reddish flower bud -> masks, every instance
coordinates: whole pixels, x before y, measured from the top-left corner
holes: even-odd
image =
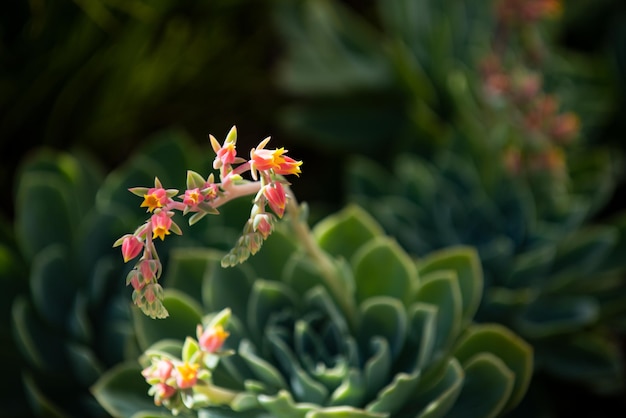
[[[122,243],[121,249],[124,261],[127,262],[132,259],[139,255],[144,247],[143,242],[137,237],[133,235],[127,235],[124,239]]]
[[[213,327],[209,328],[203,331],[202,325],[198,325],[196,333],[199,345],[202,351],[210,353],[214,353],[218,351],[222,346],[229,334],[221,325],[217,325]]]

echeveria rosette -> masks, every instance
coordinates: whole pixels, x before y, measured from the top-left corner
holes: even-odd
[[[588,220],[608,197],[613,179],[610,166],[590,167],[580,171],[582,178],[573,180],[572,184],[585,186],[559,198],[568,202],[564,210],[541,211],[535,205],[527,185],[503,173],[491,189],[481,179],[477,168],[463,159],[449,155],[430,161],[406,155],[397,159],[393,175],[371,160],[355,158],[348,169],[349,199],[367,209],[389,234],[396,236],[401,246],[411,254],[424,255],[451,245],[472,245],[477,249],[485,272],[485,294],[476,318],[480,321],[496,321],[510,328],[534,346],[537,370],[544,374],[585,385],[601,393],[614,393],[622,388],[623,360],[616,338],[622,331],[626,314],[624,278],[626,267],[622,257],[626,227],[623,216],[600,224],[593,224]],[[600,154],[597,163],[607,162]],[[603,185],[594,189],[591,184]]]
[[[170,256],[170,263],[164,276],[169,284],[163,301],[171,316],[157,322],[137,312],[134,324],[143,351],[172,347],[179,353],[183,341],[194,332],[196,324],[208,321],[205,312],[231,311],[227,329],[230,334],[223,347],[234,350],[235,354],[221,359],[213,374],[213,384],[236,394],[226,405],[198,408],[198,417],[430,417],[439,416],[494,417],[512,409],[524,396],[531,376],[533,351],[525,342],[501,325],[472,323],[482,292],[482,271],[475,251],[468,247],[450,248],[414,261],[361,209],[352,205],[318,223],[310,242],[302,247],[293,238],[299,234],[282,224],[267,240],[262,251],[244,264],[224,269],[219,265],[224,253],[212,250],[174,251]],[[107,372],[93,388],[96,397],[114,417],[151,416],[168,412],[146,404],[150,399],[137,362],[129,362]],[[305,249],[313,243],[318,250]],[[336,282],[329,286],[330,275]]]
[[[128,293],[123,282],[129,269],[119,262],[120,251],[111,247],[111,243],[125,231],[140,221],[141,213],[136,210],[137,202],[126,188],[153,181],[155,174],[170,184],[178,184],[180,173],[189,168],[209,167],[211,162],[199,160],[206,153],[198,151],[187,135],[177,131],[164,131],[147,140],[144,146],[122,166],[106,175],[92,159],[80,153],[58,152],[47,149],[34,150],[30,157],[23,161],[17,180],[15,232],[17,243],[9,247],[23,266],[11,280],[20,280],[24,287],[12,302],[11,323],[14,341],[26,363],[14,380],[17,386],[23,383],[30,405],[24,405],[38,416],[75,417],[98,417],[107,415],[88,391],[103,371],[128,358],[136,358],[139,354],[132,328]],[[207,245],[226,250],[238,236],[240,225],[247,215],[231,204],[227,214],[211,219],[211,229],[198,225],[188,231],[177,240],[164,243],[164,248]]]

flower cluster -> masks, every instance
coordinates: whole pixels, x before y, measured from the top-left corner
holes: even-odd
[[[504,166],[511,174],[518,174],[525,170],[529,173],[547,173],[558,176],[564,175],[566,167],[563,147],[575,140],[580,131],[580,119],[574,112],[561,112],[558,98],[554,95],[542,91],[542,80],[538,73],[527,69],[517,68],[508,72],[497,57],[490,56],[482,62],[481,71],[484,93],[490,102],[506,108],[516,119],[516,124],[524,140],[520,143],[509,143],[504,152]]]
[[[264,241],[272,233],[276,220],[284,216],[288,194],[288,185],[283,176],[292,174],[299,175],[302,162],[288,157],[284,148],[274,149],[265,148],[271,138],[266,138],[255,148],[251,149],[249,161],[236,155],[237,130],[233,126],[222,145],[210,134],[210,141],[216,156],[213,162],[213,169],[219,169],[219,182],[211,173],[206,179],[192,170],[187,172],[186,189],[182,196],[177,189],[165,189],[157,177],[152,188],[138,187],[128,189],[134,194],[144,199],[139,207],[145,207],[150,217],[131,234],[124,235],[115,242],[113,246],[120,246],[125,263],[142,255],[127,277],[126,283],[134,288],[132,301],[153,319],[167,317],[167,311],[162,304],[163,290],[158,282],[162,268],[154,243],[158,239],[163,240],[172,233],[180,235],[182,231],[173,218],[177,211],[185,215],[192,213],[188,224],[192,225],[208,214],[219,214],[218,208],[229,201],[242,196],[255,195],[251,212],[242,235],[231,252],[223,260],[223,266],[231,266],[241,262],[259,250]],[[251,180],[246,180],[241,175],[250,171]]]
[[[483,94],[487,102],[495,109],[501,109],[508,115],[513,115],[516,133],[509,135],[502,149],[502,160],[504,169],[511,174],[518,175],[522,174],[540,178],[548,177],[560,183],[567,178],[567,167],[564,148],[579,136],[580,130],[580,119],[574,112],[561,111],[559,100],[555,95],[545,92],[540,67],[547,51],[541,45],[536,26],[539,20],[556,17],[562,13],[562,3],[558,0],[497,0],[495,4],[499,30],[498,36],[493,39],[493,52],[480,61],[479,66]],[[510,44],[518,44],[520,48],[516,54],[506,53]]]
[[[212,385],[212,373],[222,356],[233,354],[229,351],[221,351],[222,347],[229,334],[224,328],[230,316],[230,309],[225,309],[212,318],[206,327],[198,324],[197,335],[197,340],[191,337],[187,337],[181,351],[181,358],[177,358],[168,353],[156,349],[147,351],[142,359],[145,364],[142,374],[146,381],[150,386],[148,392],[154,399],[154,403],[158,406],[162,405],[169,409],[176,415],[181,412],[198,406],[219,405],[230,400],[233,395],[224,389]]]
[[[560,0],[499,0],[497,3],[497,15],[500,21],[510,24],[531,24],[541,19],[556,17],[562,13],[562,5]]]

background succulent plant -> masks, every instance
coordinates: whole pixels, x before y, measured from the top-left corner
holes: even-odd
[[[341,1],[313,0],[297,3],[280,2],[277,14],[289,51],[283,62],[283,87],[294,99],[283,115],[285,125],[307,138],[355,156],[347,168],[346,196],[373,214],[389,235],[395,236],[407,252],[421,256],[450,245],[466,244],[477,248],[485,271],[485,294],[477,319],[507,324],[536,347],[537,368],[550,379],[559,377],[554,385],[545,387],[539,378],[532,382],[537,392],[555,394],[534,404],[544,411],[531,411],[531,416],[546,412],[552,403],[575,404],[571,397],[556,396],[555,386],[575,382],[600,393],[623,394],[623,266],[619,256],[623,246],[623,219],[617,217],[594,223],[615,194],[615,187],[623,178],[618,154],[598,144],[613,100],[610,65],[601,55],[584,57],[557,45],[555,20],[527,25],[517,33],[499,22],[498,7],[551,2],[378,1],[358,11]],[[515,100],[485,91],[499,85],[485,76],[485,59],[495,55],[508,67],[505,83],[515,88],[523,84],[533,96],[552,96],[543,103],[578,115],[576,138],[563,141],[529,129]],[[512,165],[508,150],[544,153],[538,161],[516,155]],[[518,70],[529,76],[519,85]]]
[[[172,130],[163,132],[149,139],[147,145],[125,165],[105,176],[91,157],[80,153],[58,152],[48,149],[39,149],[22,163],[18,178],[16,204],[15,243],[8,239],[3,254],[14,254],[12,264],[1,263],[3,283],[27,283],[27,289],[18,288],[14,293],[18,294],[12,302],[12,328],[17,349],[22,352],[26,367],[15,374],[22,374],[25,390],[33,413],[39,416],[74,417],[94,417],[107,415],[90,394],[89,388],[103,371],[127,358],[135,358],[139,354],[130,321],[130,292],[125,286],[125,276],[130,268],[119,263],[119,249],[112,248],[112,241],[140,220],[134,199],[129,199],[127,188],[153,180],[154,173],[172,184],[184,184],[184,178],[179,178],[186,168],[210,166],[210,161],[200,161],[197,149],[182,131]],[[226,216],[212,219],[211,228],[196,227],[176,242],[175,246],[195,245],[199,242],[224,249],[236,239],[240,223],[232,231],[225,225],[238,215],[234,205]],[[16,416],[8,410],[6,416]]]
[[[414,261],[361,209],[352,205],[316,224],[313,234],[326,262],[301,249],[292,230],[279,229],[267,241],[261,251],[242,265],[224,269],[219,266],[224,253],[200,248],[172,251],[162,280],[166,289],[164,303],[171,315],[164,320],[153,321],[137,310],[133,311],[135,330],[142,350],[178,350],[207,315],[228,308],[231,313],[225,347],[236,351],[235,355],[222,359],[214,374],[214,384],[243,393],[227,407],[208,407],[196,411],[199,417],[338,417],[497,416],[512,409],[524,396],[532,371],[532,349],[502,325],[472,323],[482,293],[482,272],[476,252],[468,247],[449,248]],[[99,379],[92,389],[99,402],[115,417],[160,416],[164,411],[153,406],[137,360],[116,366]],[[331,274],[339,291],[324,276]]]

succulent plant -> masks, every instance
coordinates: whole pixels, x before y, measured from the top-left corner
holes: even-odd
[[[420,257],[452,245],[470,245],[478,250],[485,275],[485,294],[476,317],[478,321],[496,321],[512,329],[534,346],[537,372],[530,392],[541,392],[554,381],[582,385],[586,393],[623,394],[624,264],[619,258],[624,246],[624,219],[619,217],[600,223],[592,221],[612,197],[621,168],[618,154],[597,145],[598,131],[607,118],[612,97],[606,62],[576,55],[557,47],[553,37],[555,27],[515,8],[528,6],[525,12],[552,12],[542,7],[559,4],[551,1],[379,1],[358,7],[360,14],[336,0],[310,0],[302,2],[279,2],[277,14],[287,48],[282,69],[283,88],[294,98],[284,115],[285,124],[305,137],[346,152],[346,201],[364,207],[407,252]],[[538,409],[549,408],[557,396],[543,396]]]
[[[185,398],[186,413],[200,417],[423,417],[445,416],[482,417],[499,416],[513,408],[523,398],[532,374],[532,351],[529,345],[506,328],[497,324],[476,324],[472,321],[482,294],[482,270],[476,251],[469,247],[451,247],[415,261],[360,208],[352,205],[318,222],[311,233],[306,225],[305,208],[292,201],[287,221],[278,225],[259,253],[243,264],[221,268],[224,252],[203,248],[173,250],[163,271],[164,303],[170,314],[166,319],[152,320],[135,308],[133,322],[139,345],[146,353],[137,361],[122,363],[105,373],[92,388],[97,400],[115,417],[157,417],[168,411],[153,404],[141,370],[149,366],[149,355],[190,353],[189,336],[195,335],[196,326],[228,316],[224,349],[234,354],[222,358],[212,372],[212,384],[225,396],[219,401],[199,395],[208,388],[205,384]]]
[[[29,289],[19,292],[12,302],[12,329],[16,343],[26,362],[22,377],[32,412],[38,416],[73,417],[107,416],[88,390],[104,370],[127,358],[134,358],[139,354],[130,321],[129,294],[123,283],[128,269],[119,262],[119,251],[110,245],[122,232],[138,222],[141,215],[134,210],[135,203],[125,190],[136,182],[147,182],[155,173],[166,181],[176,184],[178,174],[186,168],[203,166],[197,157],[201,154],[183,132],[172,130],[156,134],[137,155],[129,159],[128,163],[106,176],[92,158],[80,152],[63,152],[46,149],[35,150],[21,165],[17,185],[15,232],[18,244],[8,244],[3,254],[14,254],[13,265],[24,259],[19,268],[4,268],[2,273],[7,282],[17,283],[15,274],[19,274]],[[237,207],[232,207],[228,216],[213,219],[211,230],[199,226],[176,242],[175,246],[211,245],[222,249],[236,238],[239,228],[229,231],[229,216],[237,218]]]
[[[623,359],[617,338],[626,314],[624,282],[626,267],[621,256],[624,246],[624,217],[600,224],[590,224],[585,221],[599,197],[596,193],[571,195],[572,202],[560,217],[542,217],[535,207],[527,189],[503,175],[496,192],[485,190],[475,167],[463,159],[450,157],[431,162],[412,156],[402,156],[394,166],[394,181],[388,181],[391,174],[372,161],[363,159],[355,160],[350,171],[351,200],[365,207],[410,253],[420,255],[451,245],[474,245],[480,255],[486,278],[485,294],[477,318],[482,321],[497,321],[513,329],[535,347],[536,368],[567,380],[582,383],[600,392],[623,390]],[[387,179],[382,187],[381,178]]]

